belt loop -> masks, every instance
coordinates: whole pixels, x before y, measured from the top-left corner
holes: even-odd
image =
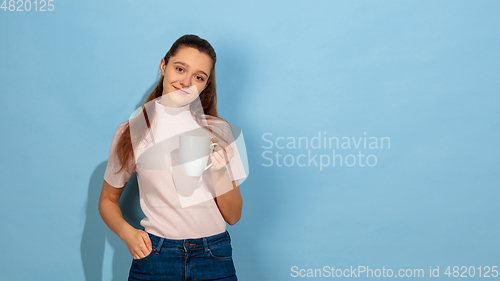
[[[204,249],[204,253],[207,254],[209,249],[208,250],[208,245],[206,237],[203,237],[203,243]]]
[[[155,250],[158,254],[161,250],[161,248],[163,243],[165,239],[164,238],[160,238],[160,239],[157,245],[156,246]]]

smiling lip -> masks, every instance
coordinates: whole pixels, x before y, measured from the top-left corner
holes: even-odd
[[[181,89],[174,86],[173,86],[175,89],[183,94],[188,95],[189,93]]]

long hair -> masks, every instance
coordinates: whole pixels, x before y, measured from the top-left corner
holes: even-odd
[[[164,62],[166,66],[171,56],[175,56],[178,51],[182,47],[189,47],[194,48],[203,53],[207,54],[213,60],[212,68],[208,80],[207,85],[204,90],[200,93],[199,98],[201,102],[201,109],[198,103],[190,103],[190,112],[196,122],[202,127],[210,130],[214,134],[217,141],[221,140],[220,134],[211,129],[210,125],[218,121],[228,124],[224,119],[218,117],[215,71],[216,55],[215,51],[208,41],[195,35],[188,34],[181,37],[175,41],[164,57]],[[130,133],[130,122],[126,120],[124,130],[117,143],[115,152],[121,166],[117,173],[125,169],[130,169],[135,163],[133,147],[133,143],[137,143],[146,136],[147,130],[136,136],[133,142]],[[151,123],[154,118],[154,111],[150,112],[148,117],[146,113],[145,105],[151,101],[161,97],[163,93],[163,84],[164,76],[160,74],[157,85],[142,105],[142,109],[148,128],[151,128]],[[204,118],[209,123],[209,129],[203,122]]]

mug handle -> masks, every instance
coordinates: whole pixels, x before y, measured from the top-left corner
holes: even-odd
[[[214,163],[211,163],[207,166],[206,166],[205,170],[204,168],[205,171],[210,168],[213,164]],[[215,146],[215,145],[220,146],[218,143],[212,143],[211,146],[211,148]]]

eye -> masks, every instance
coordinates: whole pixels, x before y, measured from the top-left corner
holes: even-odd
[[[204,82],[205,81],[204,77],[200,76],[196,76],[196,79],[201,82]]]
[[[176,67],[176,70],[179,72],[184,72],[184,69],[181,67]]]

